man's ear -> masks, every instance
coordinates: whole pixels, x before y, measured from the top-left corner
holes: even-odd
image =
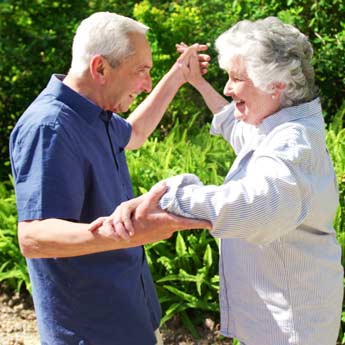
[[[102,85],[105,83],[105,70],[107,66],[106,65],[106,61],[103,56],[99,55],[96,55],[91,58],[89,66],[90,72],[91,75],[94,80]]]

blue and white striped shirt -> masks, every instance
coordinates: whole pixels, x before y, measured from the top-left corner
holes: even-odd
[[[341,265],[341,252],[333,226],[333,220],[338,204],[338,194],[335,173],[325,145],[325,133],[320,101],[317,99],[308,103],[283,109],[268,117],[257,127],[234,119],[234,104],[225,107],[213,120],[211,134],[221,134],[233,147],[237,156],[222,186],[205,185],[193,174],[184,174],[167,179],[169,190],[160,200],[161,207],[170,212],[188,217],[206,219],[212,222],[212,235],[221,239],[220,278],[221,331],[226,336],[235,337],[247,345],[335,345],[339,330],[343,291],[343,269]]]

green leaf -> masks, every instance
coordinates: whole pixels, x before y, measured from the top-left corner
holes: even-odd
[[[164,285],[164,288],[182,299],[182,300],[186,301],[190,303],[196,303],[198,302],[198,298],[192,295],[182,291],[172,286],[166,285]]]
[[[200,336],[193,324],[193,323],[185,311],[181,311],[183,312],[180,312],[181,318],[183,324],[191,333],[194,338],[199,339],[200,339]]]
[[[182,232],[178,232],[176,238],[176,251],[177,255],[182,257],[183,256],[187,254],[187,248],[183,237],[181,233]]]
[[[208,244],[207,244],[205,252],[203,259],[203,262],[206,267],[209,268],[211,267],[213,263],[212,252],[211,246]]]
[[[183,303],[179,302],[181,303],[174,303],[166,310],[164,315],[161,320],[161,326],[175,315],[187,309],[189,307]]]

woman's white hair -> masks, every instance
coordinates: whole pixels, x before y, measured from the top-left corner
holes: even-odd
[[[255,86],[269,93],[274,93],[274,88],[277,83],[284,83],[285,87],[281,96],[281,106],[284,107],[299,104],[314,99],[317,94],[316,88],[314,82],[314,70],[311,63],[313,52],[313,48],[307,37],[297,29],[291,25],[285,24],[275,17],[268,17],[268,18],[252,22],[247,20],[241,21],[219,36],[216,42],[216,48],[219,54],[219,64],[221,68],[228,70],[232,59],[239,56],[243,59],[247,70],[248,76],[253,82]]]
[[[129,33],[135,33],[146,34],[148,27],[130,18],[113,13],[107,12],[97,12],[82,21],[77,30],[73,40],[72,53],[72,60],[70,72],[77,76],[81,76],[84,72],[88,70],[90,61],[93,56],[98,55],[104,56],[112,67],[119,65],[125,58],[133,53]]]

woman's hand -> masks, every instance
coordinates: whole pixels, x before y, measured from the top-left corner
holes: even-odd
[[[181,46],[180,49],[181,54],[176,61],[168,73],[168,75],[172,76],[176,84],[180,86],[187,82],[191,82],[196,76],[202,77],[202,73],[206,73],[208,66],[209,56],[205,54],[198,55],[198,52],[207,50],[207,45],[195,44],[189,47],[185,46]],[[200,60],[200,65],[198,64]]]
[[[200,72],[203,75],[207,73],[210,60],[211,60],[210,56],[207,54],[197,54],[199,64]],[[188,45],[183,42],[176,44],[176,50],[181,54],[185,52],[189,47]],[[194,46],[198,46],[200,51],[201,50],[204,51],[208,49],[208,47],[207,45],[197,44],[192,45]]]

